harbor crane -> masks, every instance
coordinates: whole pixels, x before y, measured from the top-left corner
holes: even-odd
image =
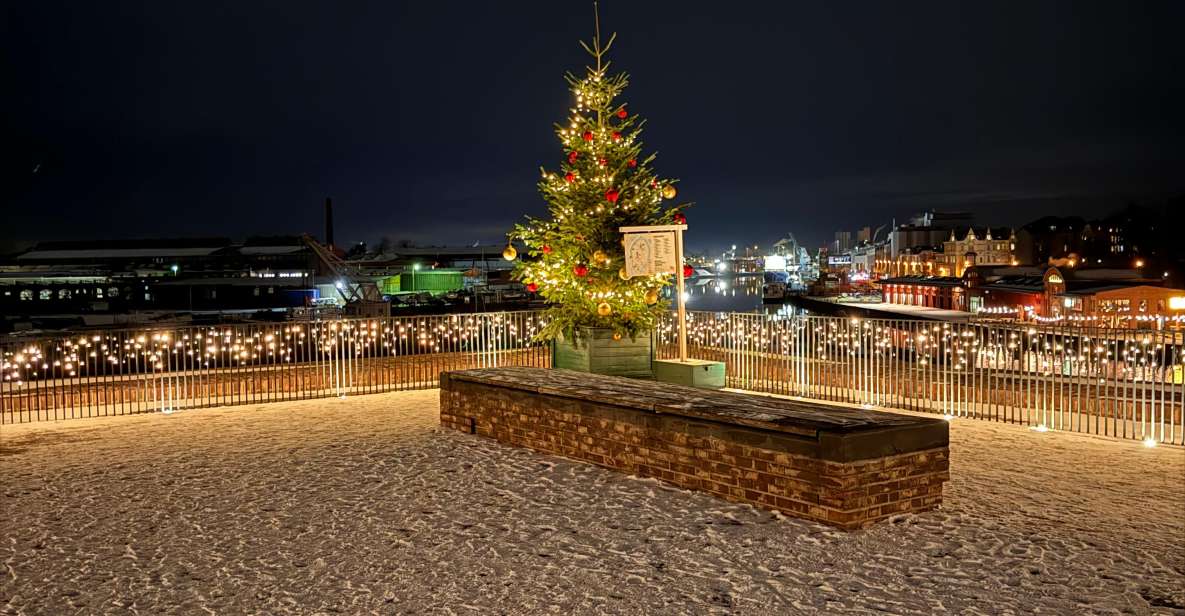
[[[334,286],[345,304],[345,313],[350,316],[374,317],[390,315],[390,304],[384,300],[377,284],[359,268],[343,260],[326,247],[307,234],[303,234],[301,239],[317,256],[326,269],[334,278]]]

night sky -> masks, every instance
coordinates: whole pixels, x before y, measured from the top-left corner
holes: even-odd
[[[456,245],[499,240],[516,219],[546,210],[535,188],[539,165],[556,167],[562,156],[551,125],[565,117],[570,99],[562,74],[581,70],[587,58],[576,42],[592,34],[590,1],[430,2],[58,2],[6,2],[4,22],[4,148],[2,240],[23,240],[320,233],[323,197],[335,198],[338,242],[389,238]],[[811,244],[823,243],[837,230],[879,225],[929,207],[975,211],[983,223],[1017,225],[1043,214],[1101,215],[1132,200],[1153,201],[1185,193],[1185,53],[1180,41],[1185,2],[700,2],[604,0],[603,27],[619,33],[612,60],[634,81],[623,99],[648,122],[643,137],[663,175],[680,179],[681,198],[692,200],[690,248],[769,242],[790,231]]]

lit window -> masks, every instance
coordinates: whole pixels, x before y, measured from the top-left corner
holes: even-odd
[[[67,289],[60,289],[58,292],[58,299],[72,299],[72,294],[71,290]]]
[[[52,290],[44,289],[39,292],[39,300],[50,300],[52,297]]]
[[[31,301],[33,298],[33,294],[32,290],[24,289],[26,290],[21,290],[19,295],[21,301]]]

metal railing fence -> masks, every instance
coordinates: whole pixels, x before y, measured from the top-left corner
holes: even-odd
[[[1185,348],[1181,332],[1054,325],[955,323],[898,319],[855,319],[821,316],[688,312],[689,356],[725,362],[728,387],[779,394],[1021,424],[1036,428],[1072,431],[1156,443],[1185,444],[1182,413],[1185,406]],[[677,336],[673,316],[655,332],[656,353],[659,358],[677,358]]]
[[[532,340],[542,324],[542,312],[526,311],[456,315],[345,319],[267,324],[200,326],[145,330],[96,331],[0,342],[0,424],[150,412],[170,412],[178,409],[279,401],[437,387],[440,371],[503,365],[550,366],[550,346]]]
[[[1159,443],[1185,445],[1185,343],[1182,332],[1057,325],[1036,326],[1001,323],[943,323],[915,320],[688,312],[689,356],[725,362],[729,387],[817,399],[974,418]],[[551,367],[551,346],[533,340],[546,318],[538,311],[185,327],[147,330],[94,331],[0,342],[0,424],[161,411],[437,387],[440,371],[504,365]],[[678,354],[673,314],[654,333],[657,357],[672,358]]]

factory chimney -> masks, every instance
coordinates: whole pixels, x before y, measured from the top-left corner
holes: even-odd
[[[328,197],[325,200],[325,227],[324,244],[332,251],[334,247],[333,211],[332,199]]]

